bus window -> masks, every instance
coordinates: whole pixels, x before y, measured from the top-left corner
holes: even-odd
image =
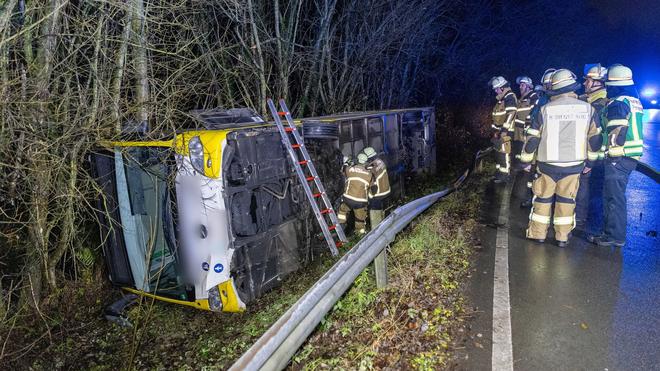
[[[361,139],[363,140],[366,139],[365,121],[364,119],[361,119],[357,120],[353,120],[352,123],[353,130],[352,135],[352,140],[355,141]]]
[[[381,152],[384,150],[383,143],[383,123],[381,117],[377,118],[372,118],[368,120],[368,128],[369,146],[373,147],[377,152]]]
[[[352,140],[351,127],[351,123],[349,122],[341,122],[340,124],[339,122],[340,128],[340,138],[339,138],[341,143],[346,143],[351,141]]]

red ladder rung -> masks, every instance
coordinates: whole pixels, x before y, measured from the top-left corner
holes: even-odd
[[[312,195],[314,196],[312,197],[317,198],[319,197],[323,194],[321,193],[316,193]]]
[[[291,144],[292,148],[296,149],[301,148],[301,145],[299,144],[292,144],[292,146]]]
[[[278,115],[283,116],[287,115],[289,112],[280,111],[279,110]]]
[[[332,225],[328,227],[328,231],[329,230],[331,231],[336,229],[336,225]]]
[[[333,210],[331,209],[323,209],[325,210],[321,210],[321,214],[326,214],[333,213]]]
[[[312,181],[316,178],[314,176],[310,176],[306,178],[307,181],[310,182],[308,181]]]
[[[307,160],[304,160],[297,162],[301,165],[305,165],[309,162]]]
[[[287,127],[283,129],[286,131],[284,132],[291,132],[295,130],[295,129],[291,127]]]
[[[338,241],[335,243],[337,247],[341,247],[343,246],[343,242],[342,241]]]

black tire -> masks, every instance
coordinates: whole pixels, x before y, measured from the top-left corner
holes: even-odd
[[[317,121],[303,121],[303,135],[305,139],[337,140],[339,137],[339,129],[338,125],[330,123],[326,123]]]

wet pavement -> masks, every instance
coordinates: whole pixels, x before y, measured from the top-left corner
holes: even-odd
[[[509,206],[508,257],[513,368],[517,370],[639,370],[660,369],[660,239],[657,235],[660,228],[660,184],[635,171],[631,176],[627,191],[628,209],[627,243],[624,248],[600,248],[585,241],[586,232],[597,232],[602,218],[600,194],[593,191],[589,225],[583,230],[576,230],[567,248],[559,248],[554,243],[551,231],[544,245],[524,239],[529,210],[518,207],[521,199],[516,196],[521,184],[515,185]],[[482,245],[468,290],[468,296],[474,308],[472,325],[459,369],[491,369],[493,320],[493,271],[498,211],[505,187],[493,185],[488,191],[488,201],[484,209]],[[642,161],[660,170],[660,113],[651,111],[651,122],[645,123],[645,146]]]

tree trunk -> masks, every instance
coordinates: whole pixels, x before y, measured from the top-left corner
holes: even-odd
[[[112,107],[111,112],[113,121],[115,124],[115,131],[118,135],[122,130],[122,126],[119,106],[120,102],[122,82],[125,70],[125,64],[128,50],[128,46],[131,30],[132,16],[133,12],[130,8],[125,10],[124,27],[118,50],[115,59],[115,69],[113,75],[110,94],[112,99]]]
[[[133,9],[134,14],[132,20],[131,31],[133,58],[133,63],[135,70],[135,77],[136,83],[135,90],[136,102],[138,106],[138,121],[140,125],[144,125],[144,128],[148,130],[148,125],[149,111],[147,107],[149,100],[148,60],[147,62],[146,44],[147,36],[144,4],[143,0],[134,0]]]
[[[29,166],[32,180],[29,190],[29,241],[26,246],[26,267],[23,273],[23,284],[21,300],[38,309],[42,294],[42,279],[45,275],[48,264],[48,238],[52,226],[48,223],[51,174],[49,147],[48,143],[38,137],[30,144]],[[41,42],[38,49],[36,63],[32,69],[35,73],[34,93],[37,100],[36,115],[37,127],[42,129],[35,134],[40,137],[46,135],[51,128],[46,126],[49,116],[47,109],[47,104],[50,94],[51,77],[60,25],[60,18],[64,5],[60,0],[51,0],[48,16],[41,28]]]
[[[257,69],[259,80],[259,90],[260,94],[259,99],[260,110],[262,115],[266,115],[267,111],[266,101],[267,91],[267,81],[265,73],[265,65],[261,42],[258,32],[257,25],[255,21],[253,1],[251,0],[247,0],[249,17],[256,56],[256,61],[258,62]]]
[[[78,176],[78,154],[83,142],[78,142],[73,148],[70,153],[69,164],[69,179],[66,194],[62,196],[64,200],[61,207],[63,211],[60,227],[60,232],[58,242],[56,249],[49,254],[47,273],[48,280],[51,290],[57,289],[56,270],[57,265],[71,243],[75,233],[76,226],[74,222],[76,213],[76,188]]]
[[[9,22],[14,9],[19,1],[17,0],[10,0],[5,3],[0,14],[0,36],[3,36],[0,40],[4,41],[5,28]]]
[[[98,114],[100,97],[99,92],[99,86],[101,83],[101,76],[98,69],[99,61],[99,57],[101,50],[101,46],[104,39],[103,31],[105,22],[105,17],[100,15],[95,36],[95,47],[90,69],[90,74],[87,86],[89,88],[91,82],[92,90],[92,98],[91,108],[89,113],[89,117],[87,121],[87,127],[90,128],[94,125]]]

